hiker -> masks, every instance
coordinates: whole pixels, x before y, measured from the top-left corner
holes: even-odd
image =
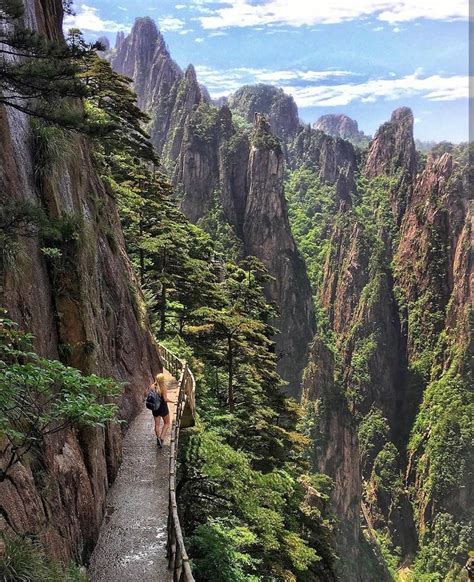
[[[168,403],[174,402],[168,398],[168,397],[164,373],[158,373],[155,378],[155,382],[150,392],[148,392],[147,401],[147,407],[151,409],[154,419],[154,429],[157,440],[157,444],[161,449],[170,425],[170,417]],[[150,393],[154,391],[156,393],[155,406],[150,406]],[[160,417],[163,421],[160,427]]]

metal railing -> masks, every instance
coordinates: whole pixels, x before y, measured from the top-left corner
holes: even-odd
[[[167,554],[169,570],[173,570],[173,582],[194,582],[188,556],[186,550],[179,518],[176,496],[176,483],[177,457],[180,428],[186,428],[194,425],[195,417],[195,382],[194,377],[186,362],[180,359],[161,344],[158,348],[160,357],[165,367],[178,381],[178,397],[175,416],[172,421],[169,466],[169,500]]]

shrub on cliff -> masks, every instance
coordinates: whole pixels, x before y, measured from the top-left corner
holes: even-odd
[[[84,377],[79,370],[65,366],[58,361],[42,358],[32,351],[32,336],[19,330],[15,323],[5,318],[0,318],[0,444],[4,461],[0,471],[0,481],[5,479],[10,469],[32,451],[40,452],[43,440],[50,435],[74,426],[103,426],[106,422],[115,420],[117,406],[109,400],[120,394],[121,388],[114,381],[93,375]]]

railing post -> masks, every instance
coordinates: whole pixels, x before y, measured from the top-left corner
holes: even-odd
[[[194,378],[185,360],[181,360],[166,348],[159,346],[160,354],[167,368],[178,382],[178,395],[175,414],[171,429],[169,467],[169,486],[167,556],[168,560],[168,567],[173,573],[173,581],[178,582],[194,582],[194,581],[185,546],[179,518],[176,496],[176,471],[179,436],[182,415],[188,398],[194,398]]]

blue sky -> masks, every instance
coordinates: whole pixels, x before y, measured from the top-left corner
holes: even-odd
[[[89,39],[104,35],[113,40],[118,30],[129,31],[136,16],[152,16],[162,31],[174,58],[182,68],[192,61],[200,79],[215,97],[228,94],[245,83],[266,82],[282,87],[296,99],[302,121],[313,122],[324,113],[344,113],[356,119],[363,131],[371,135],[381,123],[389,118],[392,110],[402,105],[412,107],[415,117],[415,137],[424,140],[449,140],[457,142],[468,139],[468,1],[463,0],[189,0],[75,0],[75,17],[69,17],[66,25],[80,27]]]

